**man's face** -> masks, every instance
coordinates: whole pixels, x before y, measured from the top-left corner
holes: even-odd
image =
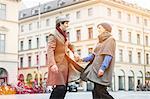
[[[69,26],[68,23],[70,22],[64,22],[64,24],[60,23],[60,26],[63,31],[66,31]]]

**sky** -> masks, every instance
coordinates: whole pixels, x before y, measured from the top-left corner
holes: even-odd
[[[28,8],[38,5],[39,5],[40,2],[41,4],[49,1],[54,1],[52,0],[22,0],[22,3],[25,5],[21,8],[23,9]],[[127,2],[135,3],[140,6],[144,8],[146,8],[150,10],[150,0],[123,0]]]

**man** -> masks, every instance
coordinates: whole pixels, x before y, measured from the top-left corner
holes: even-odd
[[[56,21],[56,29],[54,33],[50,33],[49,38],[47,53],[48,56],[48,60],[47,64],[48,68],[48,75],[47,86],[52,86],[53,88],[53,90],[51,94],[50,99],[64,99],[67,91],[67,86],[68,80],[70,76],[68,75],[72,72],[74,72],[69,69],[70,68],[72,64],[69,62],[73,62],[75,65],[74,61],[72,61],[67,54],[68,47],[74,54],[74,50],[73,45],[70,44],[67,38],[67,33],[66,31],[68,27],[69,20],[65,17],[59,17]]]

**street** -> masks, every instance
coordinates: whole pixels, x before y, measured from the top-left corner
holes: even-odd
[[[148,92],[128,92],[120,91],[118,92],[110,92],[111,95],[116,99],[150,99],[150,92],[146,91]],[[0,98],[1,99],[49,99],[49,94],[26,94],[22,95],[3,95],[5,96],[1,95]],[[92,99],[92,93],[90,92],[68,92],[65,99]]]

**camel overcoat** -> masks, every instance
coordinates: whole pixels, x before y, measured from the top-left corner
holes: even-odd
[[[80,75],[80,73],[74,66],[76,65],[78,69],[78,66],[81,67],[67,55],[68,47],[71,51],[73,49],[73,45],[72,45],[67,41],[65,41],[65,40],[62,34],[61,34],[56,30],[54,33],[50,33],[48,43],[47,53],[48,61],[47,59],[48,73],[47,86],[60,85],[66,85],[68,82],[73,81],[79,79]],[[53,65],[57,65],[58,67],[58,73],[53,72],[52,73],[51,68]]]

